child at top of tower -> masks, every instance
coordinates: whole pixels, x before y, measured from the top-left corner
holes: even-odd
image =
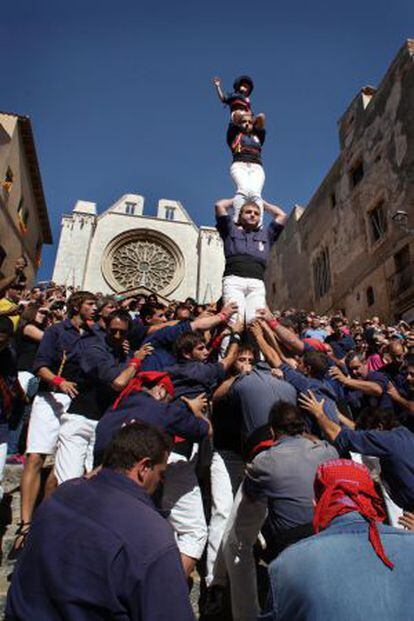
[[[225,104],[229,106],[231,114],[231,121],[234,122],[234,113],[239,111],[244,112],[251,113],[250,96],[254,88],[253,80],[248,75],[242,75],[234,80],[233,87],[234,91],[232,93],[228,94],[223,91],[221,85],[221,79],[217,77],[213,78],[213,83],[216,89],[217,94],[220,100]]]

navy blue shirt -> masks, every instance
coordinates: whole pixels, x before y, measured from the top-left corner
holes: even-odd
[[[81,339],[78,345],[78,357],[81,374],[78,380],[77,387],[79,394],[71,402],[68,412],[85,416],[90,419],[98,420],[115,400],[118,393],[111,388],[111,384],[120,373],[125,369],[129,357],[122,350],[114,349],[101,334],[92,339]]]
[[[6,619],[25,621],[107,621],[112,618],[121,621],[194,621],[188,594],[188,589],[179,554],[170,525],[159,515],[146,491],[136,483],[123,474],[105,469],[89,480],[75,479],[62,484],[37,510],[26,544],[15,568],[7,600]]]
[[[224,276],[231,275],[263,279],[267,260],[271,249],[282,231],[284,227],[273,220],[268,226],[249,231],[245,230],[234,223],[230,215],[216,216],[216,227],[223,241],[224,251],[226,262],[225,267]],[[254,266],[255,272],[251,272],[252,266]]]
[[[141,371],[147,371],[151,370],[162,371],[168,366],[175,364],[177,360],[173,352],[173,345],[180,335],[191,330],[191,320],[184,320],[175,325],[163,327],[148,335],[144,339],[143,344],[149,343],[154,347],[154,352],[145,358],[141,366]]]
[[[196,442],[208,435],[208,425],[206,421],[195,417],[185,404],[170,404],[158,401],[146,392],[132,392],[121,401],[117,409],[109,409],[98,423],[96,430],[96,439],[94,449],[95,465],[101,461],[102,455],[115,433],[124,425],[136,420],[161,428],[171,435],[176,435]]]
[[[46,367],[56,374],[58,374],[67,380],[76,382],[80,379],[81,371],[79,366],[78,349],[78,345],[82,339],[96,338],[97,329],[94,325],[86,329],[81,333],[72,323],[71,319],[67,319],[52,326],[46,330],[40,343],[33,367],[35,373],[42,367]],[[50,389],[49,385],[44,385],[41,389]]]
[[[336,405],[336,401],[337,395],[331,386],[327,381],[309,377],[291,367],[287,364],[282,364],[280,368],[282,369],[285,380],[291,384],[296,389],[298,393],[304,393],[309,390],[313,392],[318,400],[325,399],[324,412],[332,421],[339,423]],[[305,413],[304,414],[310,428],[314,434],[320,436],[321,434],[315,421]]]
[[[255,129],[250,133],[245,133],[241,127],[230,122],[227,132],[227,143],[233,154],[233,162],[246,162],[262,165],[261,154],[262,146],[265,140],[266,132],[264,129]]]
[[[172,379],[174,386],[174,398],[178,399],[182,396],[186,396],[193,399],[205,391],[208,397],[218,384],[224,380],[226,374],[222,363],[205,363],[197,361],[180,361],[179,363],[166,369]]]
[[[387,485],[390,496],[395,503],[405,510],[414,511],[414,434],[404,427],[400,426],[388,431],[370,430],[352,430],[348,428],[343,428],[334,443],[339,452],[355,451],[362,454],[380,458],[381,470],[381,475]]]
[[[388,377],[382,373],[377,371],[372,371],[367,374],[366,381],[377,383],[381,388],[383,393],[379,396],[371,395],[366,394],[359,390],[348,389],[346,392],[346,399],[353,410],[360,411],[367,407],[377,407],[383,409],[394,409],[394,404],[392,398],[387,393],[387,387],[390,381]]]
[[[336,357],[341,360],[345,357],[348,352],[356,348],[355,342],[352,337],[346,334],[342,334],[339,336],[335,334],[332,334],[326,337],[325,342],[330,345]]]

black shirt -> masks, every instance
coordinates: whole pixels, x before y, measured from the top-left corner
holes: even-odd
[[[15,348],[17,356],[17,367],[19,371],[24,371],[33,372],[33,363],[39,347],[40,341],[36,341],[23,333],[23,329],[19,328],[15,336]]]
[[[252,133],[244,133],[241,127],[230,122],[227,133],[227,142],[233,154],[233,162],[242,162],[262,164],[261,155],[262,146],[265,140],[266,132],[264,129],[254,129]]]

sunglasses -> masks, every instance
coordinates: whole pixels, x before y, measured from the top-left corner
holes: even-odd
[[[128,332],[128,330],[124,329],[109,328],[108,331],[108,332],[111,336],[115,336],[119,334],[121,336],[125,336]]]

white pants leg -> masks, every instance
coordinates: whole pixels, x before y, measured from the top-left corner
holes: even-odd
[[[247,201],[251,201],[257,204],[261,210],[260,224],[262,224],[263,218],[263,205],[262,192],[265,180],[265,175],[263,167],[259,164],[240,162],[234,162],[230,168],[230,174],[235,185],[236,191],[233,203],[234,212],[233,219],[237,223],[239,216],[240,210]]]
[[[231,598],[233,617],[233,621],[256,621],[260,611],[258,598],[255,565],[253,553],[253,547],[267,514],[267,507],[266,503],[251,500],[243,493],[241,484],[236,496],[230,517],[228,521],[223,539],[223,551],[230,583]]]
[[[226,569],[223,556],[220,552],[220,548],[227,521],[231,513],[234,497],[231,477],[241,479],[244,471],[245,465],[242,459],[235,454],[229,459],[224,459],[216,450],[213,455],[210,472],[211,480],[211,488],[212,504],[207,547],[206,570],[207,568],[206,583],[208,588],[211,584],[225,586],[226,582]]]
[[[0,503],[3,497],[4,493],[4,491],[2,485],[4,470],[6,462],[7,454],[7,442],[5,442],[0,444]]]
[[[180,454],[172,452],[169,457],[165,478],[162,503],[162,509],[170,511],[169,521],[174,531],[180,553],[196,559],[201,559],[207,540],[207,528],[201,494],[195,472],[194,462],[188,460]]]
[[[246,278],[230,275],[223,278],[222,287],[223,304],[226,305],[231,302],[236,302],[238,306],[238,312],[237,317],[243,320],[245,319],[246,307],[246,297],[247,287]],[[227,336],[222,340],[220,351],[220,357],[225,357],[229,342],[229,337]],[[233,321],[237,320],[235,315],[232,320]]]
[[[253,321],[256,317],[256,311],[259,309],[265,308],[266,304],[266,296],[265,285],[263,281],[258,279],[248,278],[250,279],[246,279],[247,283],[245,298],[245,317],[246,325]]]
[[[49,455],[55,452],[58,439],[60,423],[60,419],[70,406],[71,399],[68,395],[61,393],[52,393],[44,392],[38,394],[33,401],[28,429],[26,453],[33,453]]]
[[[59,485],[67,480],[84,475],[87,458],[90,454],[90,446],[94,439],[97,421],[89,419],[81,415],[66,413],[61,418],[61,424],[58,439],[58,443],[55,460],[55,472]]]

